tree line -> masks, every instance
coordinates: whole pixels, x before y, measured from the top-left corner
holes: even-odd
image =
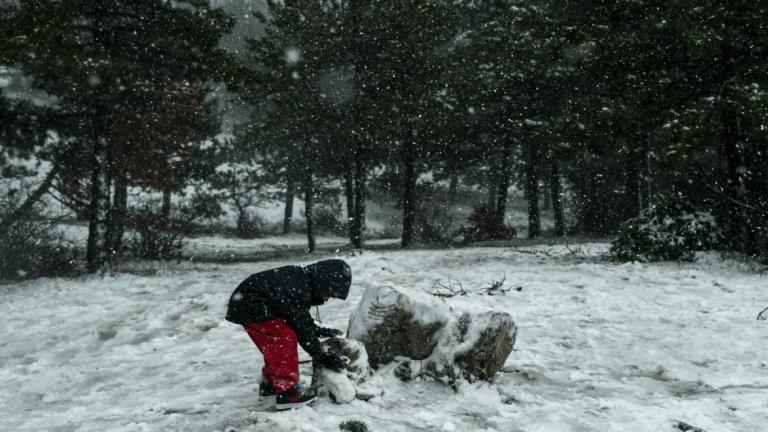
[[[194,182],[220,182],[241,210],[249,205],[243,192],[267,184],[280,186],[288,208],[297,193],[304,198],[309,250],[314,250],[313,199],[328,181],[341,179],[346,193],[350,244],[362,248],[366,202],[375,170],[384,169],[393,180],[402,213],[402,245],[407,248],[417,242],[427,197],[417,179],[426,172],[446,181],[455,192],[461,182],[473,181],[487,192],[486,208],[496,225],[503,226],[510,185],[521,185],[528,203],[528,236],[541,236],[540,197],[546,193],[552,205],[557,237],[572,232],[607,234],[615,232],[623,222],[662,202],[681,201],[713,214],[724,231],[728,248],[756,255],[768,251],[768,33],[763,2],[621,0],[615,2],[558,0],[390,1],[266,1],[266,8],[252,11],[264,33],[248,42],[244,54],[236,55],[220,47],[219,40],[232,29],[233,18],[202,0],[82,1],[22,0],[0,6],[0,65],[23,73],[50,96],[48,104],[0,98],[0,167],[9,168],[14,157],[31,156],[51,162],[51,172],[35,194],[3,215],[0,236],[49,188],[89,220],[88,269],[101,269],[119,250],[128,211],[127,187],[144,186],[164,192],[163,214],[168,215],[171,194]],[[222,86],[247,109],[247,118],[234,129],[234,139],[224,143],[214,140],[222,120],[211,89]],[[563,212],[566,197],[575,218],[567,221]]]

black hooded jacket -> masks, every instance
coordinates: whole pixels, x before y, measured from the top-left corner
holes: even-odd
[[[276,318],[282,318],[296,332],[299,343],[306,352],[314,358],[322,352],[316,332],[318,328],[314,322],[310,313],[310,306],[323,304],[323,297],[346,299],[351,282],[351,270],[345,261],[337,259],[318,261],[305,267],[295,266],[285,266],[253,274],[242,282],[231,295],[226,316],[226,320],[238,324],[245,325],[255,322],[261,322]]]

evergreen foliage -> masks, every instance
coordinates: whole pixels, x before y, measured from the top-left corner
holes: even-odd
[[[624,261],[649,261],[691,259],[696,251],[712,250],[719,246],[722,236],[714,217],[709,213],[697,211],[691,206],[680,200],[668,200],[659,205],[643,210],[639,216],[631,219],[625,223],[619,236],[611,245],[611,253],[614,258]]]
[[[346,420],[339,425],[339,429],[344,432],[368,432],[369,428],[365,422],[358,420]]]
[[[473,211],[467,220],[467,226],[462,227],[462,232],[465,242],[477,242],[493,240],[508,240],[516,237],[516,231],[514,227],[504,224],[499,224],[495,213],[489,209],[486,205],[481,203],[475,206]]]
[[[542,235],[541,211],[550,202],[558,236],[569,232],[621,236],[614,249],[626,259],[679,259],[685,247],[719,247],[768,258],[768,48],[767,6],[762,2],[620,0],[615,2],[558,0],[399,1],[379,2],[303,0],[266,2],[240,60],[240,65],[218,46],[233,21],[206,1],[21,0],[0,5],[0,74],[11,70],[26,76],[45,101],[0,99],[0,168],[8,178],[20,176],[18,158],[45,160],[58,169],[49,189],[90,223],[89,270],[96,270],[118,250],[127,215],[127,187],[138,186],[164,193],[163,217],[170,218],[170,197],[192,181],[205,185],[212,207],[235,207],[241,235],[255,235],[253,209],[266,197],[286,201],[284,232],[290,231],[294,196],[304,199],[308,248],[312,251],[319,224],[340,233],[341,208],[323,201],[323,190],[342,188],[346,197],[346,231],[353,247],[363,247],[367,196],[396,195],[404,248],[418,241],[452,241],[459,188],[487,195],[464,236],[476,240],[516,235],[506,224],[509,190],[522,190],[527,204],[529,238]],[[234,141],[212,139],[221,124],[212,87],[224,82],[248,109],[245,121],[233,127]],[[691,226],[711,214],[722,239],[715,243]],[[682,209],[670,208],[665,195],[691,204]],[[11,226],[22,212],[8,212],[0,226]]]
[[[87,253],[88,268],[91,272],[102,268],[118,246],[125,214],[124,191],[115,194],[116,204],[110,202],[113,179],[117,188],[124,188],[128,179],[162,182],[165,188],[177,186],[172,166],[187,150],[183,147],[197,138],[210,134],[210,122],[202,119],[204,93],[199,90],[213,79],[223,80],[230,60],[217,46],[219,39],[231,27],[231,21],[222,11],[211,9],[206,1],[194,0],[173,3],[159,0],[126,1],[114,0],[80,0],[72,2],[49,0],[21,0],[4,6],[0,16],[2,64],[19,70],[32,79],[32,86],[49,94],[48,104],[55,113],[44,127],[57,135],[56,144],[49,153],[37,155],[59,165],[70,185],[81,185],[80,179],[89,179],[87,188],[74,187],[78,195],[87,197],[87,212],[90,225]]]

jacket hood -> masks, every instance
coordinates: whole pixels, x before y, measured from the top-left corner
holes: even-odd
[[[306,266],[305,269],[310,275],[312,283],[312,293],[314,298],[332,297],[344,300],[347,297],[351,283],[351,270],[349,266],[345,261],[338,259],[325,260]]]

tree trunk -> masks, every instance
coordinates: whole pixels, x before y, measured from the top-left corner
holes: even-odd
[[[528,204],[528,238],[532,239],[540,236],[541,232],[540,212],[539,203],[539,175],[538,171],[539,157],[539,153],[535,144],[531,143],[527,144],[528,154],[526,172],[526,197]]]
[[[314,252],[316,248],[315,230],[313,217],[314,191],[312,165],[310,150],[310,144],[305,144],[303,163],[304,165],[303,170],[305,211],[307,242],[307,250],[310,252]]]
[[[172,193],[171,188],[167,186],[164,188],[163,193],[162,211],[162,215],[165,221],[170,221],[172,214]]]
[[[107,252],[108,241],[107,234],[109,229],[110,191],[110,185],[108,161],[108,145],[106,140],[101,134],[95,133],[92,146],[91,163],[91,176],[89,218],[89,233],[86,252],[87,270],[91,272],[95,272],[103,268],[108,259]],[[98,112],[93,114],[98,117],[93,123],[100,123]],[[95,125],[94,131],[99,131],[104,129]]]
[[[126,176],[122,173],[115,173],[115,181],[114,194],[112,206],[110,227],[108,235],[109,243],[109,252],[114,259],[119,255],[122,245],[127,215],[128,187]]]
[[[354,248],[363,248],[363,229],[365,225],[366,191],[366,174],[362,148],[358,147],[356,154],[354,183],[355,187],[354,217],[353,219],[352,244]]]
[[[289,234],[293,218],[293,211],[295,191],[295,182],[292,174],[289,172],[286,179],[286,187],[285,202],[283,224],[283,234]]]
[[[650,156],[651,152],[651,147],[655,144],[658,139],[657,133],[649,133],[642,148],[640,160],[642,167],[642,171],[641,178],[642,182],[641,187],[641,209],[646,209],[651,206],[652,192],[651,186],[652,184],[651,160]]]
[[[542,203],[542,211],[546,212],[552,210],[552,202],[551,191],[552,187],[549,183],[549,178],[545,177],[542,181],[543,182]]]
[[[737,115],[733,108],[727,108],[724,117],[723,133],[722,137],[724,154],[726,163],[726,186],[723,191],[729,200],[740,202],[744,202],[742,170],[743,162],[739,146],[740,134]],[[726,237],[731,239],[739,251],[750,253],[751,240],[748,234],[750,221],[749,215],[745,208],[727,203],[727,223],[724,229]]]
[[[499,170],[498,167],[498,163],[495,155],[493,155],[489,165],[489,169],[487,174],[488,190],[487,204],[489,211],[495,213],[498,200],[498,174]]]
[[[555,235],[561,237],[565,235],[565,222],[562,202],[561,179],[559,166],[559,162],[554,155],[550,155],[550,172],[549,187],[555,226]]]
[[[639,152],[631,144],[627,149],[625,172],[625,212],[624,219],[630,219],[638,216],[641,208],[641,178],[640,178],[642,166],[639,160]]]
[[[403,145],[404,178],[403,193],[403,222],[402,247],[405,248],[412,246],[415,234],[416,204],[416,177],[414,148],[415,144],[408,139]]]
[[[354,176],[352,164],[347,162],[346,167],[344,180],[345,188],[346,207],[347,221],[347,231],[350,242],[350,245],[354,243],[355,198],[354,193]]]
[[[738,200],[741,181],[739,170],[741,163],[736,134],[738,129],[732,123],[731,119],[726,119],[725,131],[723,135],[723,143],[725,156],[727,167],[727,185],[725,191],[731,199]]]
[[[499,180],[498,197],[495,213],[496,217],[495,223],[499,226],[503,225],[505,221],[507,201],[508,199],[508,191],[510,184],[512,152],[512,143],[508,140],[504,145],[500,171],[498,176]]]
[[[90,162],[91,178],[89,204],[89,231],[86,254],[86,267],[89,272],[95,272],[103,268],[108,262],[107,252],[110,205],[110,145],[107,138],[108,124],[107,116],[110,108],[105,105],[103,91],[98,85],[94,92],[91,108],[91,125],[92,129]],[[97,55],[106,51],[107,35],[108,30],[105,20],[107,6],[101,2],[95,2],[96,8],[92,25],[94,44]]]
[[[449,204],[453,204],[456,202],[458,194],[459,178],[458,173],[458,169],[454,168],[451,168],[449,188]]]
[[[12,226],[27,215],[34,205],[50,188],[55,177],[59,170],[59,166],[55,163],[51,170],[37,189],[26,199],[22,205],[0,221],[0,239],[4,238]]]
[[[244,206],[240,199],[240,197],[235,191],[236,187],[233,187],[232,189],[233,197],[233,202],[237,215],[236,228],[236,232],[238,237],[243,238],[249,236],[248,223],[248,219],[247,206]]]

